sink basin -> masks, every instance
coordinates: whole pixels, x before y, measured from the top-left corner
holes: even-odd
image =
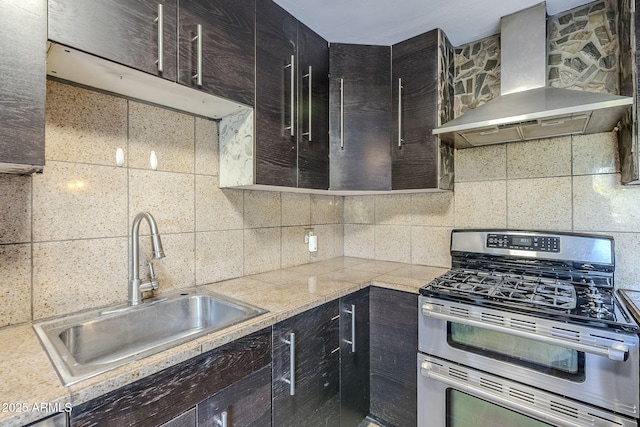
[[[69,385],[143,357],[148,356],[203,335],[220,330],[267,312],[260,308],[220,295],[208,292],[197,291],[183,293],[164,298],[149,300],[137,306],[118,306],[34,324],[34,328],[65,385]]]

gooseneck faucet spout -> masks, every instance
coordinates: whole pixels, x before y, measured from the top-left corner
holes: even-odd
[[[142,283],[139,276],[139,230],[141,219],[146,219],[149,224],[151,234],[153,254],[153,259],[160,259],[165,257],[157,225],[152,215],[147,212],[139,212],[133,220],[131,235],[131,253],[130,266],[131,272],[128,290],[128,305],[136,305],[142,303],[142,293],[151,290],[157,289],[159,285],[154,273],[152,264],[149,262],[150,272],[150,281]]]

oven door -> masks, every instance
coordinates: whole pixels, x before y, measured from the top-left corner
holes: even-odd
[[[639,417],[640,386],[639,381],[640,362],[638,354],[638,336],[602,328],[591,328],[473,305],[420,296],[419,351],[490,373],[496,373],[515,381],[605,408],[628,416]]]
[[[418,427],[438,426],[445,427],[493,427],[497,426],[546,427],[562,426],[567,427],[637,427],[637,421],[618,415],[525,385],[426,355],[418,354]]]

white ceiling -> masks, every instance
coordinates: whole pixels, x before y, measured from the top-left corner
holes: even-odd
[[[354,0],[274,0],[278,4],[330,42],[365,44],[390,45],[436,28],[442,28],[455,47],[499,32],[500,17],[540,3],[540,0]],[[593,1],[594,0],[547,0],[547,14],[553,15]]]

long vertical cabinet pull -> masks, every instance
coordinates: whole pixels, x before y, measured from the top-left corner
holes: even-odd
[[[342,77],[340,80],[340,145],[341,149],[344,149],[344,80]]]
[[[198,86],[202,86],[202,60],[203,62],[202,53],[202,25],[198,23],[197,27],[197,31],[196,36],[191,40],[197,42],[197,66],[196,73],[192,78],[195,79]]]
[[[403,141],[404,143],[402,136],[402,91],[403,87],[401,78],[399,78],[398,81],[398,147],[402,149]]]
[[[220,415],[220,427],[228,427],[228,413],[227,411],[223,411]]]
[[[351,340],[345,340],[346,343],[351,345],[351,353],[355,353],[356,351],[356,309],[355,304],[351,304],[351,310],[346,310],[345,308],[345,313],[352,315],[351,316]]]
[[[312,84],[313,80],[312,75],[312,66],[308,66],[308,73],[303,76],[303,78],[308,78],[308,132],[301,134],[304,136],[308,136],[308,141],[311,142],[312,140],[312,103],[313,105],[312,98]]]
[[[157,8],[157,18],[153,21],[157,23],[157,48],[158,50],[156,63],[157,65],[157,72],[162,73],[164,68],[163,63],[163,5],[158,3]]]
[[[295,395],[295,364],[296,366],[295,359],[295,333],[289,333],[289,340],[285,340],[284,343],[289,344],[290,352],[290,379],[283,379],[285,383],[290,384],[290,395],[293,396]]]
[[[295,56],[293,53],[290,58],[290,63],[284,67],[290,69],[290,126],[286,127],[285,126],[285,130],[290,130],[291,137],[295,136],[294,116],[295,114],[295,95]]]

